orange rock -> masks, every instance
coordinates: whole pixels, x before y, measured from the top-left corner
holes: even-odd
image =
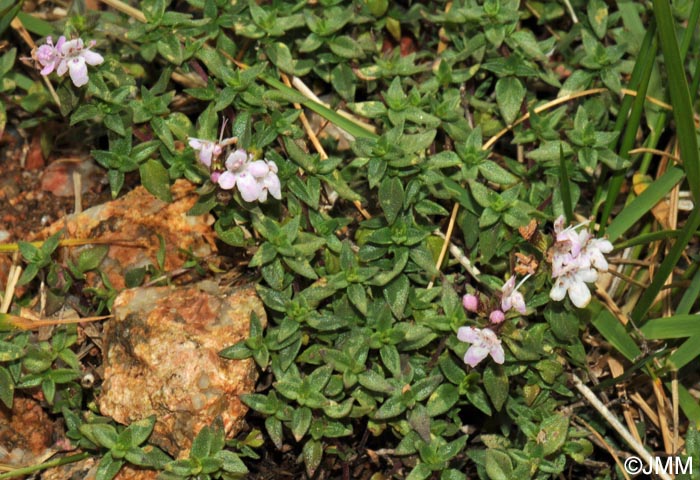
[[[16,395],[13,403],[13,407],[10,411],[0,403],[0,463],[22,466],[32,463],[36,457],[40,456],[51,446],[54,429],[53,423],[46,413],[36,401]]]
[[[264,309],[252,286],[222,291],[210,281],[191,287],[149,287],[124,290],[115,300],[113,311],[115,318],[106,322],[103,338],[104,380],[98,404],[102,413],[125,425],[155,414],[157,419],[150,441],[173,455],[183,454],[188,451],[195,435],[218,416],[222,417],[225,430],[229,438],[236,434],[242,426],[247,408],[239,399],[240,395],[254,390],[257,371],[252,359],[235,361],[222,358],[217,352],[249,336],[249,316],[254,311],[263,324],[267,323]]]
[[[186,214],[198,199],[194,185],[185,180],[177,180],[172,188],[173,203],[167,203],[159,200],[142,187],[138,187],[121,198],[89,209],[79,214],[73,214],[47,228],[35,237],[43,239],[65,227],[66,232],[63,238],[84,239],[99,239],[111,242],[108,254],[100,266],[100,271],[105,274],[116,290],[125,288],[124,275],[129,269],[150,264],[157,265],[157,254],[160,247],[159,234],[165,242],[165,271],[171,271],[181,267],[188,258],[181,251],[190,251],[198,257],[206,257],[216,251],[215,235],[211,227],[214,221],[211,215],[190,216]],[[100,276],[92,272],[87,277],[88,285],[99,286]],[[72,248],[70,254],[75,258],[87,247]]]

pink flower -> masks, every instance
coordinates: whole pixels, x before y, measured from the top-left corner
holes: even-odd
[[[84,46],[83,39],[77,39],[63,42],[60,46],[57,43],[57,49],[60,53],[60,60],[57,66],[56,71],[59,76],[63,76],[68,71],[72,81],[77,88],[88,83],[88,76],[87,65],[95,66],[103,63],[104,59],[99,53],[90,50],[91,47],[95,45],[95,41],[91,41],[88,47]]]
[[[598,274],[594,269],[587,269],[571,268],[555,279],[555,283],[550,293],[550,299],[557,301],[561,301],[567,294],[574,305],[579,308],[585,308],[591,300],[591,294],[586,283],[596,282]]]
[[[238,184],[240,177],[246,174],[245,169],[248,159],[248,155],[246,151],[242,149],[238,149],[230,154],[227,158],[225,163],[227,170],[220,175],[218,179],[218,182],[221,188],[227,190],[233,189]]]
[[[40,72],[44,76],[48,75],[55,70],[61,60],[61,55],[60,50],[65,40],[64,36],[59,37],[57,44],[54,46],[52,39],[52,37],[48,36],[46,44],[39,46],[35,53],[35,58],[43,68]]]
[[[523,294],[517,291],[523,283],[528,279],[530,275],[527,275],[520,283],[517,287],[515,285],[516,277],[512,276],[503,286],[502,291],[501,308],[503,312],[506,312],[513,308],[521,314],[525,314],[526,310],[526,306]]]
[[[592,234],[586,230],[577,233],[576,229],[587,222],[572,227],[564,228],[564,217],[560,216],[554,223],[555,235],[555,242],[552,249],[552,276],[555,282],[550,294],[550,298],[556,301],[562,300],[567,294],[574,305],[579,308],[585,308],[591,300],[591,294],[586,284],[596,282],[599,272],[604,272],[608,270],[608,262],[604,255],[613,251],[613,245],[608,240],[594,238]]]
[[[503,322],[505,319],[505,315],[503,311],[496,309],[490,313],[489,319],[491,323],[495,324],[499,324]]]
[[[464,357],[464,362],[473,368],[489,355],[498,364],[503,364],[505,359],[504,352],[501,342],[493,331],[487,328],[479,329],[472,327],[460,327],[457,334],[458,340],[471,344]]]
[[[236,186],[245,202],[259,201],[263,202],[267,200],[268,192],[276,199],[281,199],[281,185],[277,174],[278,170],[276,165],[273,161],[263,160],[252,161],[252,156],[243,149],[239,149],[229,155],[225,163],[227,170],[219,176],[218,182],[222,189],[232,189]]]
[[[463,305],[466,310],[470,312],[475,312],[478,310],[479,300],[477,296],[472,294],[465,294],[462,299]]]
[[[223,151],[222,147],[217,143],[213,141],[190,137],[188,143],[190,147],[199,152],[198,157],[201,163],[208,167],[211,167],[212,160],[217,158]]]

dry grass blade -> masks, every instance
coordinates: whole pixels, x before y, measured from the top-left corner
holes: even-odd
[[[574,386],[608,423],[632,448],[643,461],[645,465],[654,465],[654,458],[644,447],[641,443],[637,441],[612,413],[581,380],[577,375],[571,373],[571,378],[573,382]],[[672,480],[672,477],[664,471],[659,471],[658,476],[663,480]]]
[[[17,328],[23,330],[32,330],[47,326],[53,326],[105,320],[113,317],[113,315],[98,316],[78,318],[58,319],[44,319],[36,320],[20,316],[4,313],[0,313],[0,326],[8,326]]]

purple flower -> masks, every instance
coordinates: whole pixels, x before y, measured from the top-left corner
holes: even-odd
[[[493,331],[487,328],[479,329],[472,327],[460,327],[457,334],[458,340],[471,344],[464,357],[464,362],[473,368],[489,355],[498,364],[503,364],[505,359],[504,352],[501,342]]]
[[[462,299],[463,305],[466,310],[470,312],[475,312],[478,310],[479,300],[477,296],[472,294],[465,294]]]
[[[87,65],[95,66],[103,63],[104,59],[99,53],[90,50],[91,47],[95,45],[95,41],[91,41],[88,47],[85,47],[82,39],[78,39],[66,41],[62,36],[56,46],[56,49],[60,56],[56,69],[56,73],[61,77],[68,71],[72,81],[77,88],[88,83],[88,76]],[[61,42],[62,38],[65,41]]]
[[[44,76],[48,75],[56,69],[61,59],[60,49],[65,41],[65,36],[60,36],[56,45],[53,44],[52,36],[47,38],[47,43],[38,47],[35,53],[35,58],[43,68],[40,72]]]

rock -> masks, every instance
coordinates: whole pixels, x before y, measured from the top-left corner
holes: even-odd
[[[149,287],[124,290],[115,300],[113,311],[115,318],[106,322],[103,338],[104,381],[98,403],[102,413],[125,425],[155,414],[157,419],[150,441],[173,455],[182,454],[190,448],[192,440],[199,430],[220,415],[229,439],[240,430],[247,409],[238,396],[253,391],[257,374],[253,359],[227,360],[218,355],[218,351],[248,337],[250,313],[255,312],[263,325],[267,322],[264,309],[252,286],[221,291],[210,281],[187,287]]]
[[[32,399],[15,395],[11,411],[0,403],[0,463],[16,466],[24,466],[33,463],[40,456],[49,449],[53,442],[52,438],[54,434],[54,424],[38,402]]]
[[[52,162],[44,169],[41,178],[41,190],[50,192],[54,195],[62,197],[74,197],[74,190],[73,173],[78,172],[81,177],[81,193],[85,193],[89,190],[95,187],[99,178],[97,174],[99,168],[92,159],[70,158],[62,158]]]
[[[43,239],[65,227],[67,233],[61,238],[84,239],[99,239],[103,242],[111,242],[109,251],[99,268],[116,290],[125,288],[124,273],[128,270],[150,264],[157,265],[157,254],[160,247],[159,235],[163,238],[165,245],[164,267],[165,271],[173,271],[183,266],[188,257],[182,251],[191,251],[196,257],[206,257],[216,251],[215,236],[211,226],[214,220],[211,215],[190,216],[186,214],[198,199],[194,185],[185,180],[177,180],[172,188],[173,203],[167,203],[159,200],[142,187],[138,187],[121,198],[86,210],[82,213],[69,215],[63,220],[55,223],[37,235],[37,239]],[[99,287],[100,277],[92,272],[87,277],[88,286]],[[88,246],[70,249],[74,261],[83,249],[92,247]]]

